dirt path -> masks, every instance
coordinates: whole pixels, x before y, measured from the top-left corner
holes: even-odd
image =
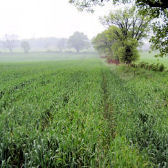
[[[110,95],[108,89],[108,80],[105,74],[105,72],[102,72],[102,83],[103,99],[104,110],[103,114],[106,121],[107,119],[110,134],[109,138],[109,142],[110,140],[115,138],[115,122],[114,115],[113,111],[112,104],[110,97]]]

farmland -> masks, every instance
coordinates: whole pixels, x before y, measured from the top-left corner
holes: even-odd
[[[21,62],[38,62],[51,61],[70,60],[84,59],[91,58],[95,58],[99,57],[93,52],[82,52],[77,54],[73,52],[69,51],[70,52],[65,52],[47,51],[39,51],[27,53],[19,52],[16,51],[12,53],[6,52],[0,52],[0,61],[1,63],[16,62],[14,63]]]
[[[151,64],[152,63],[161,63],[165,65],[167,68],[168,66],[168,58],[166,57],[161,58],[163,57],[155,57],[156,53],[157,54],[159,53],[155,51],[156,52],[152,51],[154,52],[141,51],[143,52],[140,52],[140,60],[139,58],[138,62],[143,62],[141,61],[146,62],[147,62]]]
[[[35,1],[31,0],[7,0],[1,2],[0,58],[0,168],[168,168],[168,3],[164,0],[64,0],[60,1],[50,0]]]
[[[155,72],[137,69],[136,74],[133,69],[126,66],[118,66],[112,65],[108,66],[101,60],[95,57],[90,59],[69,60],[65,61],[64,60],[43,62],[0,63],[0,75],[1,79],[0,88],[0,167],[112,167],[116,168],[121,167],[160,167],[168,166],[167,148],[168,140],[168,127],[167,120],[168,116],[167,109],[168,101],[167,72]]]

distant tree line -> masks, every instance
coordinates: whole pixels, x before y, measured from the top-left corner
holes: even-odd
[[[53,37],[45,38],[37,38],[22,40],[18,40],[18,37],[15,35],[5,35],[4,39],[0,41],[0,49],[3,50],[7,49],[10,53],[17,49],[24,51],[26,53],[27,53],[32,50],[33,51],[53,51],[51,50],[56,51],[62,52],[67,49],[73,49],[77,51],[75,52],[79,52],[83,49],[89,49],[87,48],[91,47],[91,43],[87,36],[83,33],[79,32],[73,32],[75,33],[68,38],[57,38]]]

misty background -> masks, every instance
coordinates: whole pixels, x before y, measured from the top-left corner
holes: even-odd
[[[6,55],[15,53],[46,52],[52,53],[53,52],[75,52],[77,51],[69,42],[70,37],[76,32],[82,33],[86,36],[88,40],[87,44],[77,52],[95,52],[91,44],[91,39],[106,28],[100,23],[99,18],[109,13],[109,11],[115,9],[111,3],[107,3],[104,7],[96,7],[95,13],[82,12],[78,11],[73,5],[69,4],[68,0],[28,0],[17,0],[13,1],[9,0],[4,0],[6,1],[1,1],[0,12],[0,19],[1,23],[0,34],[0,50],[1,60],[8,59]],[[148,50],[150,45],[147,42],[143,47],[143,49]],[[10,61],[12,59],[9,57]],[[6,54],[4,57],[4,53]]]

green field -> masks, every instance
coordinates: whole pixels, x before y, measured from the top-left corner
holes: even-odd
[[[168,77],[167,72],[155,72],[139,69],[135,72],[133,69],[123,65],[119,66],[112,65],[108,66],[100,59],[88,56],[83,56],[76,60],[66,60],[42,62],[9,63],[5,62],[0,64],[0,77],[1,79],[0,88],[0,167],[99,167],[129,168],[162,167],[168,167],[167,149],[168,141],[168,88],[167,81]]]
[[[4,52],[0,53],[0,63],[17,62],[37,62],[52,61],[69,60],[75,60],[91,58],[98,58],[97,54],[94,52],[85,52],[77,53],[69,51],[70,52],[57,52],[53,51],[47,52],[42,52],[38,51],[40,52],[34,52],[26,53],[20,52],[6,53]]]
[[[162,63],[166,66],[166,70],[168,66],[168,57],[162,57],[164,58],[160,57],[156,57],[154,56],[158,54],[158,52],[154,51],[156,52],[151,52],[143,51],[145,52],[141,51],[140,53],[140,57],[139,62],[144,61],[142,62],[155,63]]]

